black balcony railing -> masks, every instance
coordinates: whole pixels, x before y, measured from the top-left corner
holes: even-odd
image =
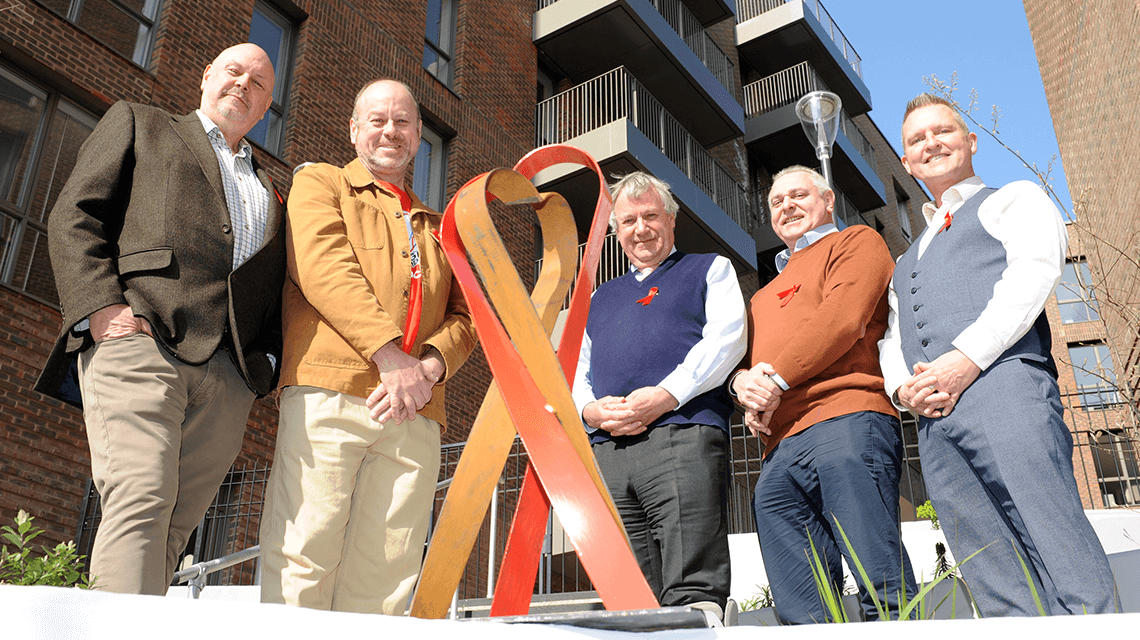
[[[735,67],[729,58],[686,6],[679,0],[648,0],[650,3],[680,37],[703,64],[735,99],[739,99],[736,80]],[[536,0],[536,11],[556,4],[562,0]]]
[[[626,119],[640,131],[691,180],[745,231],[751,232],[753,221],[746,186],[732,177],[625,67],[619,67],[537,104],[536,130],[536,146],[565,142],[616,121]]]
[[[789,2],[801,2],[807,11],[815,16],[826,32],[855,71],[858,76],[862,78],[861,58],[827,10],[819,0],[737,0],[737,24],[741,23],[778,8]]]
[[[808,62],[805,61],[749,84],[743,88],[745,100],[745,116],[751,118],[794,104],[802,97],[812,91],[828,91],[826,85]],[[876,157],[874,147],[858,128],[846,111],[841,111],[840,128],[874,171],[876,165]]]

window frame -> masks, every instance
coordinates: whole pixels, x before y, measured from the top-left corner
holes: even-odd
[[[252,42],[253,18],[260,14],[263,18],[282,29],[282,41],[278,51],[278,63],[275,69],[275,81],[271,105],[255,129],[265,122],[266,134],[264,142],[246,136],[253,142],[275,156],[283,159],[284,153],[289,104],[288,100],[292,81],[292,73],[296,54],[299,29],[299,23],[283,10],[265,0],[256,0],[250,22],[250,37]],[[276,116],[279,129],[274,133],[271,119]]]
[[[111,5],[133,19],[146,29],[146,35],[140,46],[140,38],[136,38],[135,51],[128,55],[121,52],[110,46],[104,38],[79,22],[87,0],[70,0],[67,11],[61,15],[48,5],[47,9],[56,13],[72,24],[108,47],[111,51],[130,60],[135,64],[145,69],[150,69],[156,36],[163,8],[163,0],[144,0],[143,11],[146,11],[146,3],[151,3],[153,16],[149,16],[134,9],[118,0],[100,0]]]
[[[907,242],[913,242],[913,234],[910,222],[910,200],[909,196],[902,192],[896,182],[895,186],[896,204],[896,211],[901,233]]]
[[[1119,403],[1120,399],[1112,357],[1108,345],[1099,341],[1094,342],[1070,343],[1067,347],[1067,352],[1074,379],[1072,394],[1076,396],[1085,411],[1106,409]],[[1090,350],[1095,362],[1090,363],[1088,356],[1079,352]],[[1096,384],[1081,384],[1084,379],[1094,380]]]
[[[1140,484],[1140,465],[1132,448],[1126,431],[1122,429],[1108,429],[1087,434],[1093,450],[1093,457],[1098,483],[1101,489],[1103,506],[1108,508],[1140,505],[1140,493],[1137,489]],[[1118,492],[1121,497],[1119,502],[1116,498]]]
[[[453,87],[455,72],[455,49],[457,29],[457,0],[428,0],[424,32],[424,44],[423,67],[434,77],[448,87]],[[433,2],[439,2],[438,23],[439,27],[438,42],[431,40],[430,27],[435,16],[431,11]],[[433,55],[435,59],[429,62],[429,54]],[[443,60],[443,65],[439,64],[439,60]]]
[[[421,128],[421,136],[413,171],[413,190],[428,207],[441,212],[446,205],[446,187],[448,144],[448,140],[434,128],[424,121]],[[428,174],[426,178],[426,188],[421,190],[416,186],[423,183],[421,155],[425,143],[431,145],[431,150],[426,157],[428,161]]]
[[[1095,290],[1091,282],[1091,273],[1087,261],[1082,258],[1072,258],[1067,260],[1054,294],[1062,324],[1073,324],[1083,322],[1099,321],[1101,317],[1099,313],[1099,305],[1096,299]],[[1084,313],[1071,313],[1066,310],[1083,308]],[[1061,298],[1064,291],[1073,297]],[[1067,277],[1071,269],[1072,275],[1071,281]]]
[[[58,296],[53,277],[50,281],[53,298],[42,296],[28,289],[36,259],[30,257],[22,274],[16,272],[30,238],[34,237],[37,245],[31,252],[47,251],[47,231],[48,219],[59,193],[52,193],[56,185],[62,186],[70,176],[43,175],[44,163],[49,161],[50,150],[46,147],[60,122],[56,117],[61,114],[93,129],[102,116],[97,116],[51,87],[33,82],[19,69],[7,64],[0,64],[0,74],[31,92],[43,96],[44,104],[28,154],[27,171],[16,202],[12,203],[5,198],[0,199],[0,285],[54,307],[58,307]],[[40,180],[46,180],[47,195],[37,210],[34,195],[43,186]],[[8,221],[12,222],[11,233],[7,238],[2,237],[3,224]],[[43,247],[38,247],[39,239],[43,239]],[[78,145],[74,145],[78,156]]]

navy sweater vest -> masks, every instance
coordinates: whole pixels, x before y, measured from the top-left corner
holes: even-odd
[[[956,348],[950,342],[976,320],[993,296],[993,289],[1008,264],[1006,252],[1000,241],[989,234],[979,220],[978,211],[983,201],[997,190],[986,187],[966,201],[953,215],[951,226],[934,236],[920,261],[917,256],[919,243],[914,243],[898,261],[893,278],[897,298],[902,351],[909,369],[918,361],[929,362]],[[1022,359],[1042,363],[1056,374],[1056,368],[1051,353],[1051,333],[1043,311],[1026,334],[998,357],[994,364],[1011,359]]]
[[[716,255],[674,252],[640,283],[631,272],[601,285],[593,296],[586,330],[592,343],[589,378],[595,397],[624,396],[638,388],[657,385],[683,361],[690,350],[701,338],[706,319],[707,274]],[[734,407],[726,389],[722,386],[702,394],[656,420],[651,426],[670,424],[700,424],[716,426],[726,431]],[[597,429],[590,438],[595,443],[610,439],[608,432]],[[658,291],[649,304],[638,303],[655,287]]]

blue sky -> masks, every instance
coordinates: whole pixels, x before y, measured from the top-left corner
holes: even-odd
[[[1000,106],[999,132],[1004,142],[1032,163],[1044,168],[1055,153],[1058,157],[1051,175],[1052,185],[1066,208],[1072,207],[1035,53],[1021,1],[1015,0],[959,0],[948,4],[917,0],[824,0],[824,5],[863,60],[863,77],[871,92],[873,109],[869,115],[899,152],[899,130],[906,101],[929,88],[922,79],[932,74],[945,81],[956,71],[959,85],[954,97],[965,106],[972,88],[977,90],[979,107],[973,117],[989,128],[992,104]],[[976,173],[991,187],[1022,179],[1037,182],[1034,174],[984,132],[979,131],[979,149],[973,160]]]

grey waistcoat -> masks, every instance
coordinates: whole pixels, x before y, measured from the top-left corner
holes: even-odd
[[[898,261],[893,278],[897,299],[902,352],[910,370],[916,362],[929,362],[954,349],[951,341],[976,320],[992,298],[994,287],[1007,266],[1006,252],[1001,242],[986,231],[978,217],[979,206],[997,189],[984,188],[964,203],[955,213],[950,227],[938,233],[932,240],[919,261],[918,256],[919,243],[914,243]],[[1051,333],[1043,311],[1024,336],[999,356],[995,363],[1017,358],[1042,363],[1056,374],[1056,368],[1051,353]]]

